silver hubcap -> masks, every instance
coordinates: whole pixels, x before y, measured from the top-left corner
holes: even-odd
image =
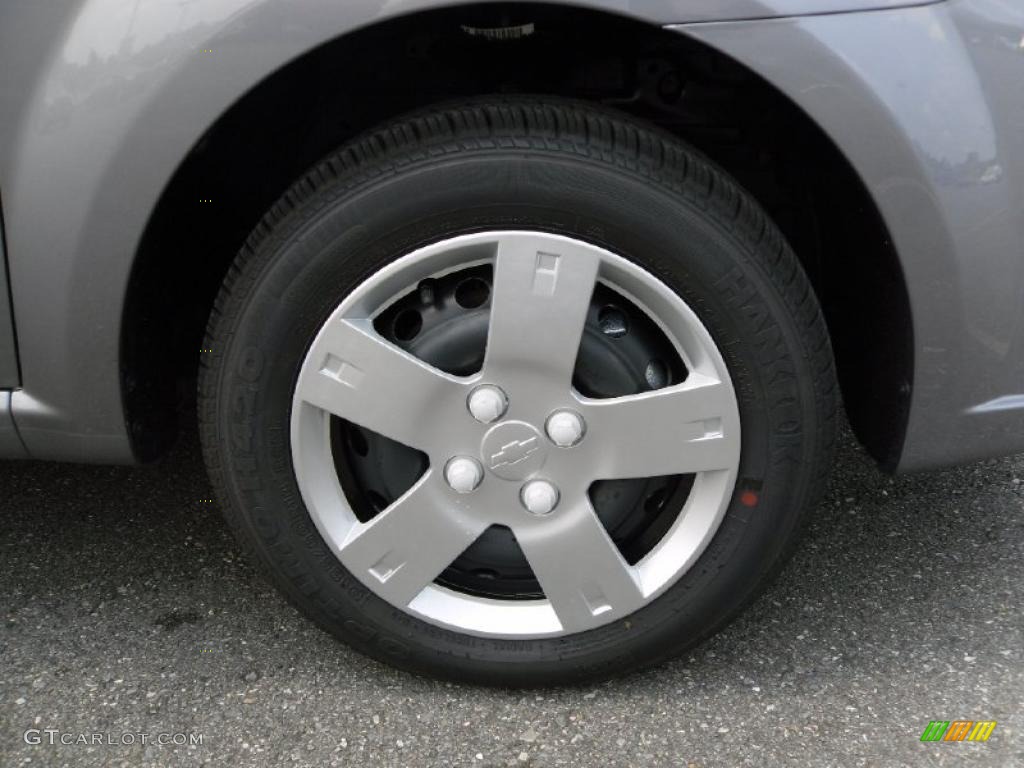
[[[658,596],[692,566],[715,533],[734,488],[740,452],[740,427],[736,398],[723,360],[704,326],[684,302],[649,272],[601,248],[563,236],[518,231],[481,233],[453,238],[421,249],[390,264],[361,285],[336,309],[310,346],[296,384],[291,427],[294,467],[302,496],[319,531],[345,568],[382,599],[429,622],[467,633],[504,637],[545,637],[580,632],[627,616]],[[493,264],[493,288],[484,362],[481,372],[465,378],[444,373],[390,343],[374,330],[373,319],[422,280],[487,262]],[[662,327],[689,371],[683,382],[635,395],[601,399],[586,398],[572,387],[573,373],[591,295],[600,281],[626,296]],[[332,414],[426,454],[430,466],[412,487],[368,522],[358,520],[339,482],[331,454],[329,420]],[[693,486],[676,520],[647,554],[632,564],[624,558],[595,513],[587,492],[594,481],[694,474]],[[435,579],[492,524],[510,528],[542,588],[545,599],[506,600],[470,595],[435,583]]]

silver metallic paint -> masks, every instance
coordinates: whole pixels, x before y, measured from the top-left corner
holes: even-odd
[[[46,3],[12,0],[0,6],[0,169],[23,386],[11,396],[11,407],[28,451],[40,458],[125,462],[133,459],[123,417],[118,367],[120,319],[128,273],[146,221],[170,175],[203,133],[236,99],[282,65],[319,44],[388,17],[435,6],[437,0],[211,0],[189,3],[70,0]],[[876,0],[587,0],[579,4],[674,27],[745,62],[789,95],[831,136],[865,181],[888,223],[910,284],[917,358],[909,429],[901,469],[915,468],[1024,448],[1024,408],[979,409],[979,405],[1024,391],[1024,265],[1021,256],[1024,129],[1022,88],[1024,9],[1012,0],[962,0],[936,5]],[[755,19],[803,13],[820,14],[801,18],[711,23],[713,19]],[[920,6],[851,14],[844,10]]]
[[[10,399],[11,393],[7,391],[0,391],[0,456],[11,458],[25,456],[25,450],[15,427],[10,410]]]
[[[782,90],[826,131],[858,172],[878,206],[894,240],[909,290],[914,327],[915,361],[910,417],[899,470],[917,469],[1024,449],[1024,398],[1008,401],[1015,407],[983,408],[982,404],[1024,391],[1024,5],[1006,0],[963,0],[942,5],[883,12],[685,26],[676,28],[745,63]],[[870,297],[865,297],[865,312],[871,312]]]
[[[0,216],[0,390],[16,388],[20,384],[15,338],[8,286],[6,259],[3,236],[2,216]]]

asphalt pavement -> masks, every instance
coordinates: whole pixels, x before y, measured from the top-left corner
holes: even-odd
[[[774,586],[728,629],[679,661],[629,678],[587,687],[520,692],[453,685],[400,673],[354,653],[307,622],[265,585],[238,553],[211,495],[193,439],[156,466],[124,468],[20,462],[0,462],[0,766],[334,766],[642,766],[682,768],[721,766],[1024,766],[1024,618],[1024,456],[894,479],[887,477],[846,437],[827,498],[818,507],[799,551]],[[919,738],[930,720],[997,720],[988,743],[922,743]]]

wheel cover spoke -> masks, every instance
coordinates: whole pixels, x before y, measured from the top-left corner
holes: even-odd
[[[308,403],[408,446],[422,450],[430,449],[430,431],[423,428],[424,414],[438,415],[439,409],[446,412],[460,409],[467,389],[463,382],[428,365],[391,344],[377,334],[369,320],[339,319],[326,325],[315,341],[306,359],[313,363],[305,367],[297,384],[296,397]]]
[[[591,248],[582,248],[571,242],[556,242],[544,237],[515,236],[502,239],[497,248],[491,315],[484,369],[485,378],[499,380],[508,373],[520,376],[526,371],[543,377],[553,386],[569,387],[571,380],[590,298],[593,292],[600,260]]]
[[[735,430],[729,430],[723,417],[734,401],[731,387],[712,377],[695,372],[679,385],[638,395],[604,400],[588,400],[581,404],[581,410],[593,437],[592,450],[596,473],[603,479],[612,479],[669,475],[728,469],[738,461],[739,440]]]
[[[486,526],[480,519],[462,513],[458,507],[451,505],[432,472],[428,472],[414,487],[369,522],[354,526],[340,548],[340,557],[347,568],[375,586],[375,591],[386,600],[400,606],[406,606],[482,533]]]
[[[643,596],[636,570],[626,562],[602,525],[588,500],[584,497],[571,509],[564,511],[549,529],[545,526],[531,526],[516,531],[521,546],[564,630],[572,632],[588,629],[615,617],[627,615],[642,605]]]

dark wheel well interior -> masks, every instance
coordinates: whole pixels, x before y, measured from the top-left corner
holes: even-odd
[[[335,40],[288,64],[240,99],[201,137],[166,187],[144,233],[126,297],[121,361],[127,416],[137,456],[145,460],[159,455],[173,439],[180,405],[192,398],[204,330],[216,293],[233,258],[264,212],[302,173],[347,139],[395,116],[440,101],[493,93],[527,93],[569,97],[602,103],[658,125],[700,148],[737,178],[768,210],[799,256],[824,307],[837,360],[846,409],[857,436],[883,466],[894,467],[901,450],[909,403],[913,360],[909,302],[897,256],[876,207],[854,171],[813,121],[758,75],[686,36],[613,15],[559,5],[485,5],[437,10],[391,20]]]

